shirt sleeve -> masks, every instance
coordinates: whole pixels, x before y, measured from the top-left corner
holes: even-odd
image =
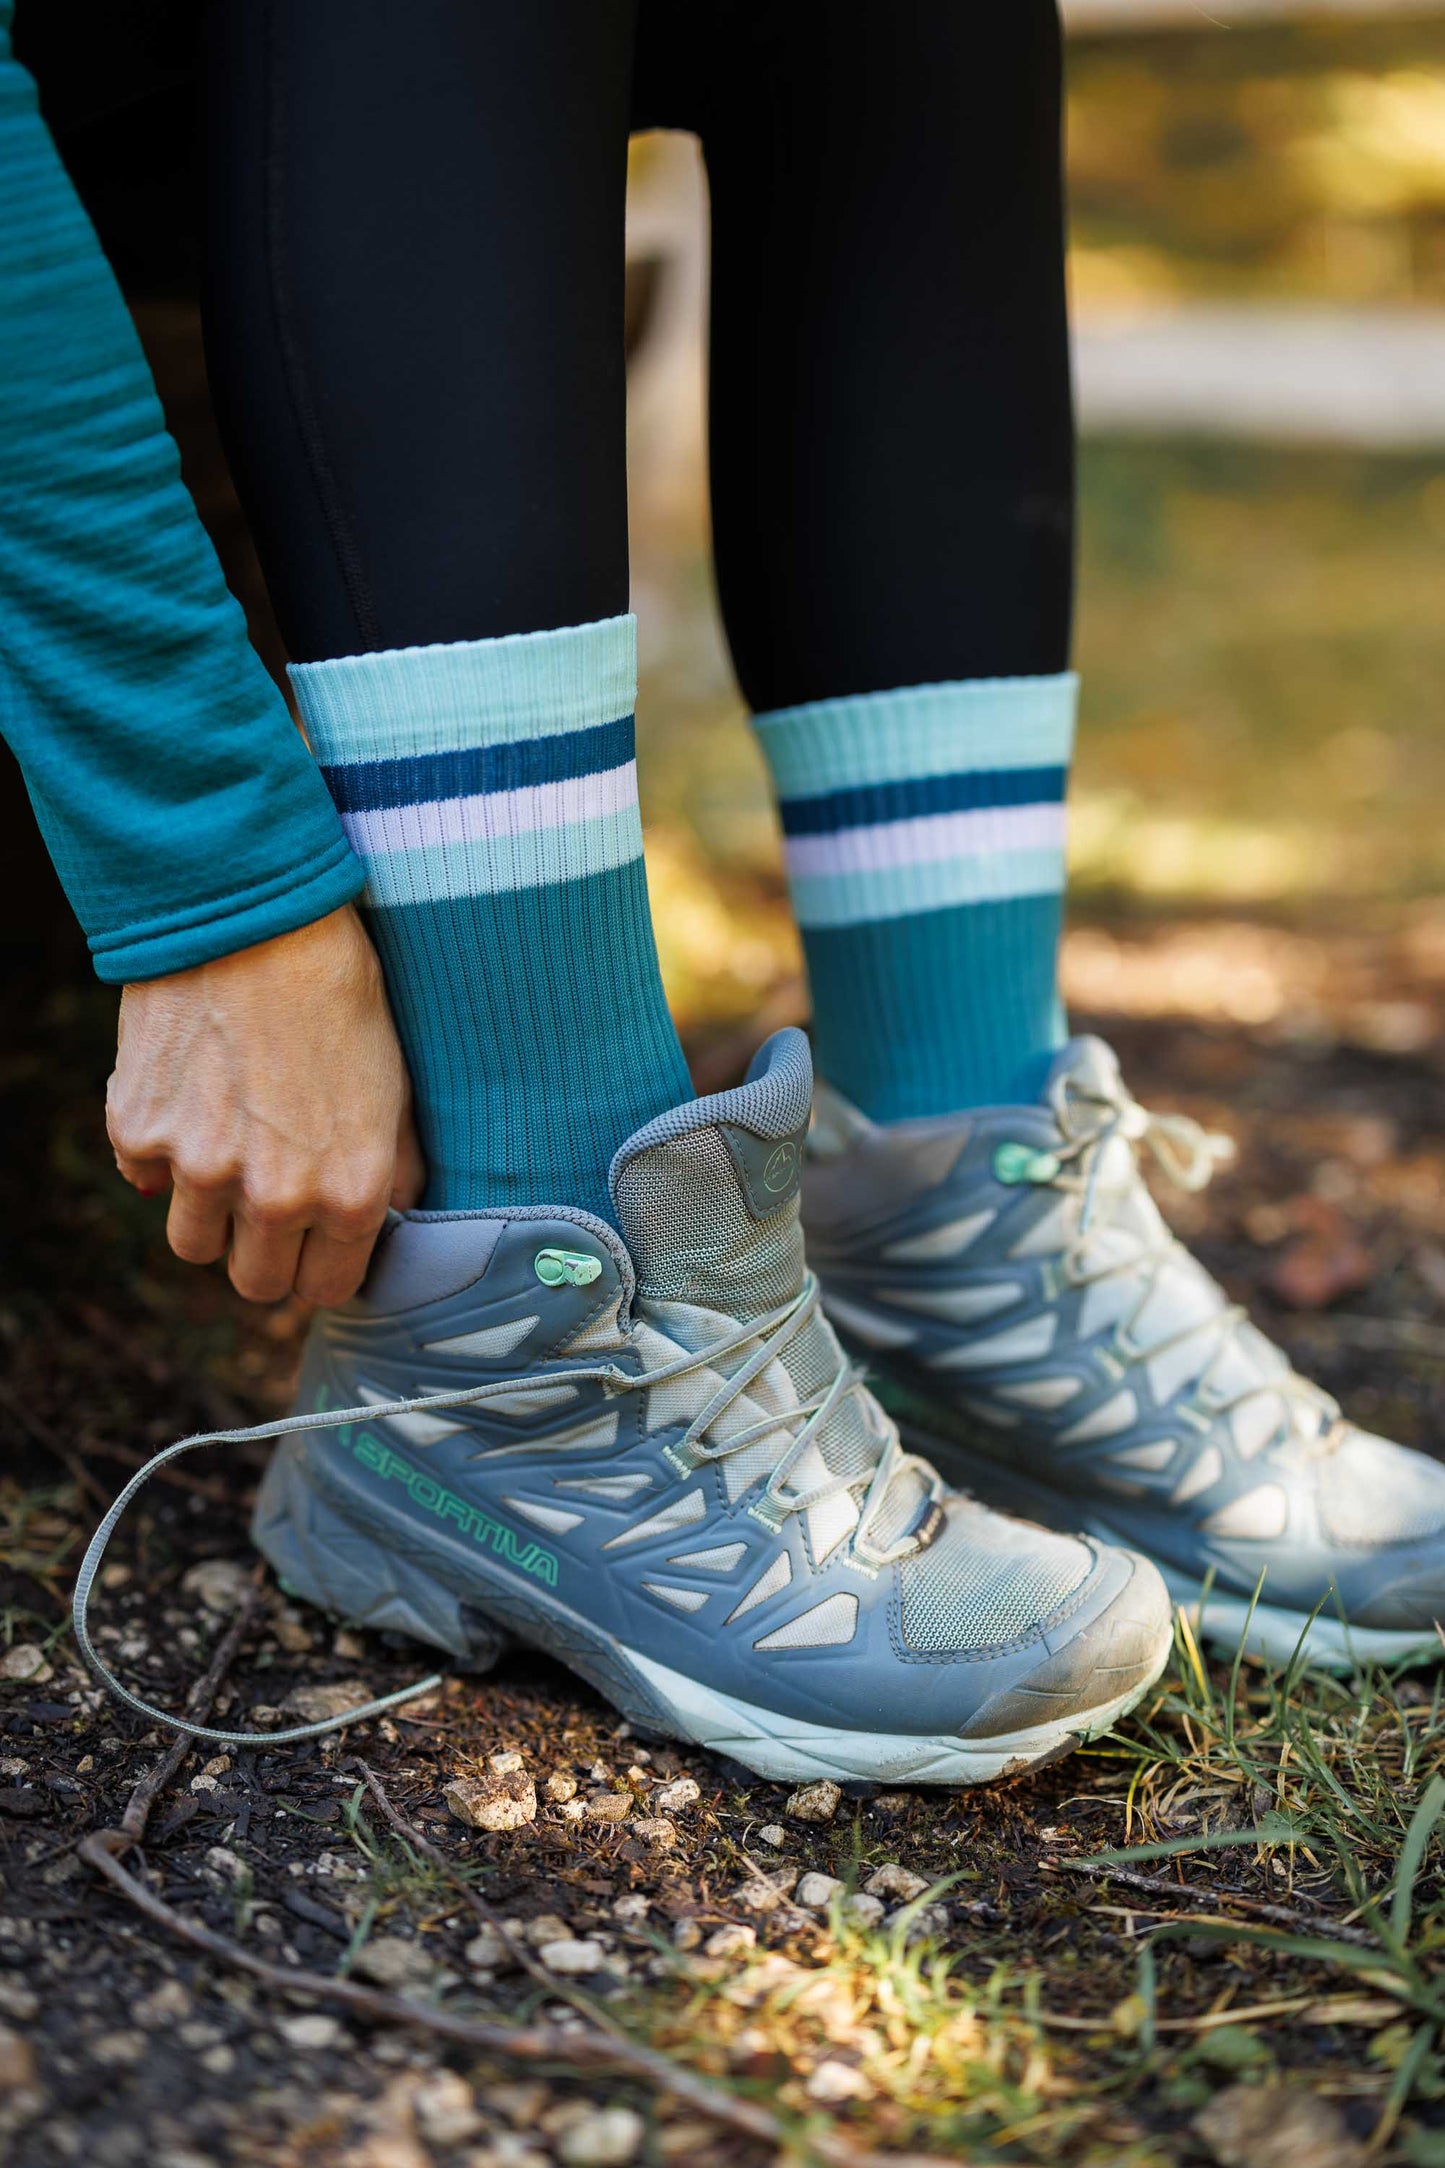
[[[179,461],[124,302],[40,116],[33,82],[10,52],[10,0],[0,0],[0,730],[17,757],[50,853],[106,982],[147,979],[207,961],[308,923],[356,896],[365,879],[316,766],[259,657],[180,476]]]

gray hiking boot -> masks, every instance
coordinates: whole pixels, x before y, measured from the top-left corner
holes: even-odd
[[[947,1477],[1014,1511],[1138,1548],[1157,1562],[1175,1598],[1198,1609],[1206,1577],[1213,1574],[1202,1627],[1216,1643],[1237,1647],[1261,1573],[1264,1585],[1248,1631],[1252,1648],[1286,1661],[1306,1629],[1311,1659],[1331,1665],[1439,1656],[1436,1619],[1445,1620],[1445,1467],[1349,1425],[1328,1395],[1304,1380],[1167,1231],[1138,1170],[1140,1144],[1184,1187],[1200,1187],[1228,1147],[1185,1118],[1148,1115],[1127,1093],[1110,1049],[1086,1037],[1061,1051],[1039,1104],[877,1127],[821,1084],[803,1191],[807,1237],[832,1321],[884,1380],[880,1388],[909,1442],[932,1454]]]
[[[842,1354],[804,1267],[797,1192],[813,1082],[804,1037],[790,1030],[767,1043],[744,1086],[660,1116],[618,1151],[610,1180],[626,1242],[598,1218],[565,1208],[405,1215],[383,1239],[362,1297],[314,1324],[298,1411],[375,1408],[368,1418],[290,1435],[276,1451],[257,1505],[255,1537],[289,1589],[340,1615],[486,1662],[509,1634],[562,1658],[641,1727],[718,1748],[768,1777],[973,1782],[1031,1766],[1108,1727],[1156,1678],[1170,1645],[1171,1607],[1155,1569],[1127,1553],[1009,1521],[946,1491],[932,1468],[902,1452],[895,1429]]]

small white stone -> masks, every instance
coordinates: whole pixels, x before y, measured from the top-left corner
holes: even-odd
[[[501,1969],[511,1961],[509,1953],[500,1935],[491,1926],[485,1926],[466,1946],[463,1954],[466,1964],[476,1971],[492,1971]]]
[[[130,2013],[136,2024],[149,2029],[155,2029],[187,2019],[192,2015],[193,2007],[191,1996],[180,1981],[170,1979],[133,2005]]]
[[[773,1848],[781,1848],[787,1841],[787,1833],[779,1824],[769,1824],[759,1829],[757,1833],[759,1841]]]
[[[808,2078],[805,2089],[809,2098],[822,2104],[834,2105],[869,2096],[871,2089],[861,2072],[851,2065],[834,2059],[828,2059],[819,2063]]]
[[[483,2119],[477,2109],[470,2087],[461,2076],[447,2069],[442,2069],[429,2076],[413,2095],[412,2105],[423,2137],[433,2145],[444,2148],[455,2146],[476,2135],[483,2127]]]
[[[501,1776],[523,1772],[524,1762],[522,1754],[516,1750],[505,1750],[490,1754],[487,1758],[489,1768],[494,1775]]]
[[[626,2168],[641,2148],[645,2128],[642,2117],[629,2107],[613,2106],[589,2112],[574,2121],[557,2142],[558,2158],[569,2168]]]
[[[367,1942],[353,1961],[353,1972],[384,1988],[395,1989],[430,1978],[436,1967],[417,1944],[395,1936],[382,1936]]]
[[[695,1918],[684,1917],[675,1920],[672,1933],[673,1944],[680,1950],[689,1951],[697,1948],[703,1939],[701,1927]]]
[[[546,1943],[537,1951],[541,1962],[549,1971],[568,1976],[584,1976],[602,1970],[606,1955],[600,1943],[593,1940],[569,1938]]]
[[[548,1799],[555,1804],[562,1804],[574,1799],[578,1789],[577,1781],[568,1771],[556,1770],[547,1778],[545,1788]]]
[[[459,1777],[443,1788],[443,1797],[451,1813],[466,1825],[494,1833],[516,1830],[536,1820],[538,1800],[533,1782],[520,1768]]]
[[[743,1923],[731,1923],[716,1930],[708,1938],[704,1946],[705,1955],[715,1958],[727,1958],[741,1955],[755,1948],[757,1939],[755,1929]]]
[[[305,2051],[321,2051],[335,2046],[343,2036],[343,2027],[334,2016],[319,2011],[306,2013],[283,2019],[278,2022],[277,2029],[283,2039],[294,2048]]]
[[[787,1801],[785,1812],[792,1819],[821,1824],[832,1822],[841,1803],[842,1795],[840,1786],[831,1780],[821,1780],[795,1790]]]
[[[149,2044],[142,2032],[128,2030],[116,2030],[102,2035],[91,2043],[90,2052],[94,2059],[109,2067],[122,2067],[136,2064],[143,2060],[149,2051]]]
[[[678,1843],[678,1831],[675,1823],[666,1817],[640,1818],[632,1825],[634,1833],[655,1849],[662,1850],[671,1850]]]
[[[463,2158],[463,2168],[551,2168],[550,2156],[528,2145],[518,2132],[507,2131],[498,2134],[485,2145],[470,2149]]]
[[[574,1798],[561,1803],[558,1809],[559,1814],[564,1821],[573,1822],[579,1822],[584,1818],[585,1810],[584,1803],[579,1799]]]
[[[323,1722],[337,1718],[375,1698],[370,1687],[359,1681],[295,1687],[281,1704],[283,1713],[294,1716],[304,1723]]]
[[[826,1911],[832,1900],[842,1892],[844,1885],[839,1879],[821,1872],[813,1871],[803,1875],[797,1883],[794,1893],[794,1901],[803,1908],[819,1912]]]
[[[650,1909],[650,1900],[639,1893],[628,1893],[616,1899],[611,1908],[613,1917],[624,1923],[639,1923],[645,1920]]]
[[[519,1929],[525,1940],[535,1948],[539,1948],[546,1943],[569,1939],[572,1931],[567,1921],[555,1914],[543,1914],[533,1918]]]
[[[252,1581],[252,1567],[234,1559],[215,1558],[199,1562],[186,1572],[181,1581],[182,1592],[198,1599],[206,1610],[219,1615],[234,1610],[248,1594]]]
[[[781,1881],[761,1876],[742,1885],[732,1893],[731,1902],[745,1910],[761,1914],[768,1914],[778,1909],[788,1894],[788,1890]]]
[[[697,1803],[701,1797],[700,1785],[692,1777],[686,1776],[661,1786],[655,1796],[654,1803],[660,1814],[673,1814]]]
[[[633,1802],[631,1793],[606,1791],[592,1794],[585,1802],[584,1811],[589,1820],[615,1824],[626,1820],[631,1813]]]
[[[850,1925],[866,1931],[876,1928],[883,1920],[886,1908],[880,1898],[864,1893],[858,1893],[844,1899],[840,1909],[842,1919]]]
[[[879,1867],[864,1885],[864,1892],[887,1900],[908,1903],[922,1895],[930,1885],[927,1879],[906,1869],[896,1862],[889,1862]]]
[[[44,1683],[53,1677],[53,1671],[39,1646],[31,1643],[16,1643],[0,1656],[0,1680],[36,1684]]]
[[[951,1917],[947,1906],[941,1902],[921,1906],[909,1921],[906,1929],[905,1940],[912,1941],[923,1939],[940,1940],[947,1934],[951,1924]]]

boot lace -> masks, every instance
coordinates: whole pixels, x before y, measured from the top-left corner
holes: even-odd
[[[1026,1178],[1081,1198],[1076,1231],[1063,1249],[1059,1271],[1066,1282],[1078,1288],[1127,1275],[1139,1276],[1139,1297],[1115,1328],[1115,1348],[1126,1364],[1155,1357],[1189,1339],[1211,1337],[1213,1344],[1190,1389],[1197,1404],[1213,1417],[1226,1419],[1245,1403],[1273,1394],[1291,1406],[1297,1419],[1290,1427],[1297,1443],[1311,1459],[1334,1452],[1343,1434],[1341,1410],[1332,1396],[1287,1365],[1266,1373],[1241,1336],[1254,1331],[1245,1308],[1233,1302],[1186,1320],[1178,1330],[1141,1346],[1133,1331],[1150,1302],[1165,1266],[1189,1253],[1166,1229],[1152,1242],[1131,1227],[1123,1229],[1134,1246],[1130,1255],[1102,1255],[1093,1237],[1120,1225],[1120,1212],[1142,1178],[1137,1161],[1146,1150],[1170,1182],[1188,1192],[1202,1191],[1220,1165],[1234,1157],[1234,1142],[1186,1115],[1154,1113],[1140,1104],[1121,1081],[1107,1089],[1066,1070],[1055,1080],[1048,1098],[1064,1142],[1053,1151],[1032,1155],[1038,1170]],[[1235,1351],[1256,1375],[1252,1382],[1228,1391],[1217,1382],[1229,1356]],[[1118,1138],[1130,1147],[1130,1172],[1123,1181],[1105,1180],[1111,1146]]]
[[[723,1440],[708,1441],[707,1433],[819,1312],[819,1288],[810,1273],[796,1295],[703,1348],[635,1374],[611,1363],[542,1371],[415,1397],[271,1420],[251,1426],[197,1433],[159,1450],[125,1485],[92,1536],[77,1576],[72,1603],[72,1628],[82,1657],[105,1688],[133,1712],[191,1737],[227,1745],[282,1745],[308,1739],[373,1718],[438,1687],[439,1672],[329,1718],[264,1732],[239,1732],[197,1724],[151,1704],[122,1683],[100,1657],[89,1630],[89,1607],[94,1583],[117,1525],[140,1489],[167,1463],[202,1447],[267,1441],[298,1432],[331,1429],[412,1413],[477,1406],[544,1381],[549,1385],[598,1385],[609,1396],[643,1392],[700,1369],[716,1369],[722,1359],[755,1343],[754,1351],[720,1384],[671,1449],[683,1466],[725,1460],[776,1431],[788,1438],[762,1489],[761,1502],[777,1522],[864,1484],[864,1475],[832,1475],[806,1488],[793,1488],[788,1478],[848,1398],[866,1393],[863,1371],[843,1358],[831,1379],[793,1406],[746,1425]],[[867,1568],[883,1567],[914,1549],[919,1538],[910,1532],[889,1543],[873,1543],[870,1532],[895,1477],[917,1475],[927,1493],[914,1522],[919,1524],[944,1487],[932,1464],[903,1451],[895,1425],[888,1421],[863,1497],[850,1545],[854,1556]]]

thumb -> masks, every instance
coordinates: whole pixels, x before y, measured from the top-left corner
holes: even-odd
[[[424,1191],[426,1178],[426,1167],[415,1128],[410,1099],[403,1108],[398,1128],[395,1169],[390,1201],[393,1209],[404,1211],[416,1206]]]

